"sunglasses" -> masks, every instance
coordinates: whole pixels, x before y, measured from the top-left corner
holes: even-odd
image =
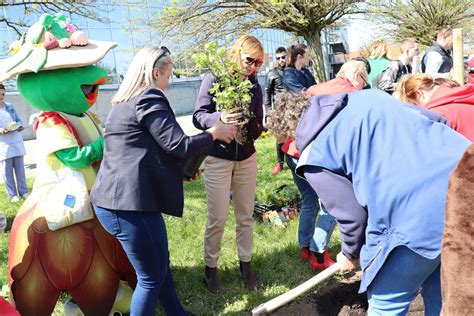
[[[282,59],[282,60],[286,59],[286,56],[278,56],[277,55],[276,60],[278,60]]]
[[[245,63],[249,66],[254,65],[256,66],[254,67],[259,67],[263,64],[263,60],[260,60],[249,57],[246,57]]]
[[[162,53],[159,55],[154,64],[154,67],[156,67],[157,62],[162,58],[167,55],[171,55],[171,53],[169,49],[165,46],[161,46]]]
[[[365,85],[366,86],[370,85],[369,84],[368,81],[365,76],[364,76],[361,74],[359,74],[361,78]]]

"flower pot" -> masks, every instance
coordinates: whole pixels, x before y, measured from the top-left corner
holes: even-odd
[[[184,161],[183,166],[183,172],[184,178],[192,178],[194,177],[201,166],[207,155],[204,151],[203,153],[198,154],[191,156],[190,156]]]

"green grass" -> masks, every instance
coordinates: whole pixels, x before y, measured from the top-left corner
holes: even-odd
[[[312,277],[316,273],[309,269],[309,264],[300,261],[297,240],[298,219],[290,221],[285,229],[277,229],[267,224],[255,223],[254,230],[254,248],[252,261],[259,283],[258,291],[249,291],[244,287],[239,272],[237,251],[235,241],[235,217],[231,208],[229,217],[222,242],[222,250],[218,265],[220,275],[225,287],[224,295],[218,295],[208,292],[203,281],[204,262],[203,257],[203,237],[207,211],[203,178],[185,185],[185,209],[183,218],[166,217],[170,253],[171,267],[178,294],[185,308],[198,315],[248,315],[254,307],[272,298],[285,292]],[[257,199],[266,203],[272,194],[275,195],[275,189],[284,184],[294,187],[291,174],[286,167],[279,175],[272,175],[271,170],[276,158],[274,137],[260,139],[256,143],[258,160]],[[9,203],[3,185],[0,190],[0,210],[6,214],[8,221],[6,233],[0,237],[0,276],[4,285],[8,283],[7,270],[8,240],[11,224],[20,205]],[[330,253],[335,255],[339,248],[339,235],[335,232],[330,244]],[[57,305],[53,315],[62,315],[66,295],[63,295]],[[27,181],[31,188],[32,180]]]

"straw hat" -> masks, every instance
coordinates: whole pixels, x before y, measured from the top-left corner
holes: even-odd
[[[39,21],[32,25],[19,41],[14,42],[10,47],[13,56],[0,61],[0,81],[7,80],[15,76],[23,73],[66,68],[82,67],[96,63],[102,59],[109,50],[117,46],[115,42],[88,40],[85,34],[79,30],[73,25],[60,13],[54,15],[44,14],[40,17]]]

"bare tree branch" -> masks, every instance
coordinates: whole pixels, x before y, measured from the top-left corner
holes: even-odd
[[[189,50],[196,50],[206,42],[212,39],[221,39],[228,35],[237,35],[261,28],[269,28],[278,29],[304,37],[315,57],[314,64],[315,75],[318,81],[325,81],[325,74],[320,39],[321,30],[333,24],[348,14],[364,11],[356,5],[363,1],[317,0],[293,0],[289,1],[275,0],[220,0],[213,2],[202,0],[177,0],[173,6],[167,7],[156,22],[148,24],[157,29],[166,38],[183,37],[194,44],[188,47]]]
[[[86,17],[93,20],[100,21],[104,21],[104,17],[99,14],[103,11],[97,4],[93,3],[78,1],[65,1],[61,2],[45,1],[20,1],[16,0],[12,1],[6,1],[0,0],[0,7],[23,7],[23,11],[25,12],[25,17],[22,19],[15,19],[7,16],[0,19],[0,23],[3,22],[10,28],[14,30],[20,37],[23,29],[31,25],[32,21],[27,19],[28,13],[35,13],[39,14],[46,13],[55,13],[60,12],[67,13],[78,16]]]
[[[386,1],[379,0],[375,1],[371,1],[370,11],[373,15],[374,20],[380,23],[386,29],[391,28],[390,32],[396,40],[400,40],[409,37],[417,38],[420,43],[426,45],[431,45],[436,36],[436,31],[445,26],[449,25],[453,27],[462,27],[468,31],[472,29],[472,20],[474,17],[474,7],[471,0],[394,0]],[[470,32],[466,32],[466,36],[471,36]],[[392,31],[395,26],[395,32]]]

